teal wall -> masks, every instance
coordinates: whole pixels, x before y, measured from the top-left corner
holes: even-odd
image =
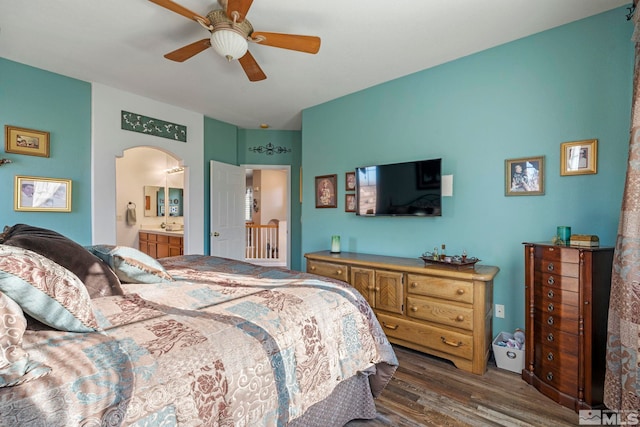
[[[553,29],[304,110],[302,132],[303,160],[302,252],[329,249],[330,235],[340,234],[344,251],[413,257],[446,243],[449,254],[465,251],[480,258],[484,264],[499,266],[501,270],[494,283],[494,302],[505,305],[506,319],[494,319],[494,333],[524,326],[523,255],[522,241],[550,241],[558,225],[570,225],[574,233],[597,234],[605,244],[614,245],[625,177],[628,142],[633,64],[632,23],[625,20],[625,7]],[[442,157],[444,174],[453,174],[453,197],[443,197],[443,216],[435,218],[382,218],[361,217],[344,212],[344,174],[358,166]],[[505,159],[545,155],[545,196],[505,197]],[[560,177],[560,143],[593,138],[599,139],[598,174]],[[314,201],[314,175],[338,174],[338,209],[316,209]]]
[[[0,166],[0,227],[21,223],[54,229],[82,244],[91,244],[91,84],[0,58],[0,124],[20,127],[50,132],[50,158],[15,154],[2,152],[0,157],[9,158],[13,163]],[[14,179],[16,175],[72,179],[72,213],[16,212],[13,208]]]
[[[291,269],[300,270],[302,261],[301,240],[301,225],[300,218],[301,214],[300,191],[300,168],[302,156],[301,137],[301,131],[257,130],[252,130],[240,129],[238,133],[238,164],[258,165],[291,165],[291,186],[290,190],[291,200],[290,224],[291,228]],[[291,150],[290,152],[278,154],[257,153],[248,149],[255,147],[266,146],[270,143],[276,147],[283,147]]]

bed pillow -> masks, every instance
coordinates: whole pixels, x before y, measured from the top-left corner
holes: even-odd
[[[53,261],[75,274],[84,284],[91,298],[114,295],[120,295],[124,294],[117,277],[106,264],[79,244],[52,230],[21,224],[17,224],[11,227],[5,227],[5,231],[0,237],[0,243],[23,248],[33,251]]]
[[[94,254],[110,266],[123,283],[163,283],[173,281],[172,277],[157,260],[146,254],[136,249],[124,246],[102,245],[94,245],[88,248]]]
[[[0,244],[0,291],[19,304],[23,311],[41,322],[59,330],[74,332],[91,332],[99,330],[90,297],[84,285],[77,276],[63,267],[35,252],[23,248]]]
[[[22,347],[22,339],[27,325],[27,321],[22,310],[18,304],[0,291],[0,388],[18,385],[41,377],[48,374],[51,370],[51,368],[41,363],[29,360],[29,355]]]

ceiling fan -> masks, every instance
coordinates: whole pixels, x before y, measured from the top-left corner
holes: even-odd
[[[211,47],[218,53],[229,61],[238,60],[250,81],[266,80],[266,76],[254,58],[248,50],[248,42],[314,54],[320,50],[320,37],[266,32],[256,32],[245,17],[254,0],[218,0],[222,9],[215,9],[211,11],[204,17],[170,0],[149,0],[154,3],[197,22],[211,33],[210,37],[195,42],[164,55],[165,58],[178,62],[182,62]]]

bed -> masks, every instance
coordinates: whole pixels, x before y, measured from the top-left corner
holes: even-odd
[[[156,260],[132,248],[106,245],[82,246],[53,231],[18,223],[0,233],[0,425],[93,426],[105,425],[164,426],[340,426],[352,419],[376,417],[374,401],[397,369],[397,359],[372,310],[360,294],[346,283],[304,273],[203,255],[188,255]]]

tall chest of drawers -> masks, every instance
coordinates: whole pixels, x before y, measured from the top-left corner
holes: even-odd
[[[525,368],[522,373],[522,378],[541,392],[562,405],[576,410],[597,407],[602,404],[604,379],[608,308],[613,251],[610,247],[588,248],[525,243],[525,300],[526,319]]]
[[[460,369],[482,375],[486,371],[492,337],[492,309],[493,279],[500,269],[492,266],[477,265],[473,268],[457,270],[453,267],[427,266],[419,259],[344,252],[339,254],[332,254],[326,251],[305,254],[308,272],[348,282],[362,294],[373,309],[390,342],[450,360]]]

